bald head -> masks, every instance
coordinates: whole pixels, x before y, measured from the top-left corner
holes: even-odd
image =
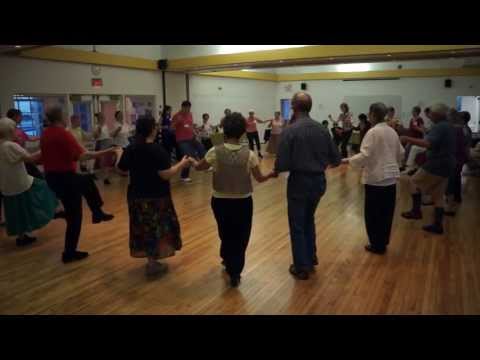
[[[432,121],[436,123],[437,122],[444,120],[446,120],[449,112],[449,107],[446,105],[442,103],[438,103],[438,104],[433,105],[430,110],[430,117]]]
[[[308,94],[304,92],[297,92],[293,97],[291,103],[294,113],[308,113],[311,111],[312,105],[312,100],[309,94]]]

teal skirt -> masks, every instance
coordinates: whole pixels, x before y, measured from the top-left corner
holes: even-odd
[[[34,177],[33,183],[30,189],[20,194],[13,196],[4,196],[4,206],[7,234],[10,236],[16,236],[39,229],[49,223],[54,217],[58,202],[55,195],[50,189],[45,181]]]

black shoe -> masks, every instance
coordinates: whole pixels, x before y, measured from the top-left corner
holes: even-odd
[[[75,251],[75,252],[71,254],[63,253],[62,256],[62,260],[64,264],[69,263],[87,258],[90,255],[88,254],[90,253],[86,252]]]
[[[413,210],[408,212],[404,212],[400,215],[403,217],[410,220],[415,219],[422,219],[422,213],[419,211],[413,211]]]
[[[110,221],[114,218],[114,215],[108,214],[101,212],[103,213],[92,215],[92,222],[93,224],[97,224],[101,222],[105,222]]]
[[[444,211],[444,215],[453,217],[454,216],[456,215],[456,212],[454,211]]]
[[[369,244],[365,246],[365,250],[372,253],[380,255],[382,255],[386,253],[386,248],[382,249],[379,249],[374,247],[370,244]]]
[[[111,183],[109,179],[105,179],[104,181],[104,185],[111,185]]]
[[[56,213],[55,212],[54,219],[64,219],[66,218],[66,214],[65,211],[60,211]]]
[[[262,159],[263,159],[263,157],[261,153],[258,153],[259,158]]]
[[[20,237],[16,239],[16,246],[18,247],[22,247],[27,246],[31,244],[37,240],[35,237],[32,237],[25,235],[24,236],[20,238]]]
[[[442,235],[443,233],[443,227],[441,226],[435,225],[437,224],[431,224],[433,225],[428,225],[423,227],[423,230],[427,232],[429,232],[435,234]]]
[[[400,172],[403,172],[407,169],[405,168],[407,167],[403,166],[399,168]]]
[[[99,180],[97,176],[95,174],[91,174],[92,179],[95,181]]]
[[[318,259],[316,255],[314,255],[313,261],[313,265],[316,266],[319,264],[318,261]]]
[[[309,278],[309,274],[307,271],[301,270],[296,269],[294,265],[292,264],[289,269],[289,271],[292,275],[298,279],[302,280],[306,280]]]
[[[237,277],[231,277],[230,282],[231,287],[236,288],[239,286],[241,280],[240,276],[235,276]]]

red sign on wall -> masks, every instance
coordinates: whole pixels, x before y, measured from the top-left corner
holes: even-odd
[[[103,80],[100,78],[93,78],[91,82],[92,83],[92,87],[97,88],[99,88],[103,86]]]

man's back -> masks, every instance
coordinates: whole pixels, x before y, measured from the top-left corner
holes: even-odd
[[[341,159],[337,148],[334,144],[327,130],[319,123],[308,117],[298,118],[296,122],[284,130],[281,137],[275,168],[279,172],[288,171],[292,172],[323,173],[328,165],[339,166]]]

